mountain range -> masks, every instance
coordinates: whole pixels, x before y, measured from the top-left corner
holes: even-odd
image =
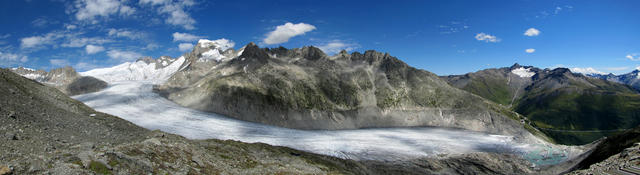
[[[252,42],[236,51],[221,41],[200,40],[192,51],[180,57],[143,58],[108,68],[97,69],[78,73],[69,67],[46,71],[18,68],[1,70],[0,97],[15,99],[2,102],[0,112],[8,117],[1,117],[6,141],[1,144],[0,170],[19,174],[30,173],[126,173],[208,174],[213,173],[263,173],[414,174],[430,173],[441,174],[554,174],[576,170],[572,173],[580,174],[593,170],[609,172],[598,168],[601,164],[626,166],[622,152],[638,140],[637,128],[622,132],[639,124],[638,109],[640,98],[637,90],[623,83],[631,82],[631,75],[605,78],[594,75],[576,74],[565,68],[544,69],[516,64],[510,67],[484,70],[463,75],[439,76],[427,71],[414,68],[387,53],[372,51],[347,53],[346,50],[330,57],[314,46],[291,49],[283,48],[260,48]],[[427,126],[450,127],[514,136],[518,140],[538,145],[547,141],[564,144],[592,144],[581,146],[588,151],[572,160],[555,165],[536,167],[522,157],[507,154],[477,153],[391,162],[384,162],[372,160],[355,161],[314,154],[276,146],[217,140],[192,140],[159,131],[150,131],[111,115],[98,112],[66,96],[99,91],[111,84],[123,81],[146,81],[155,84],[153,91],[172,101],[189,108],[218,113],[243,120],[299,129],[354,129],[358,128]],[[283,170],[281,162],[290,162]],[[596,141],[603,136],[613,137]]]
[[[294,49],[278,48],[260,48],[251,42],[237,51],[220,45],[214,41],[201,40],[190,53],[184,54],[185,61],[181,68],[165,82],[155,86],[154,91],[180,105],[204,111],[217,113],[243,120],[291,128],[306,129],[349,129],[377,127],[437,126],[457,128],[516,136],[516,138],[536,142],[545,136],[535,129],[521,122],[521,116],[484,99],[451,86],[431,72],[414,68],[388,54],[370,50],[363,53],[356,52],[349,54],[344,51],[332,56],[325,55],[320,49],[312,46]]]
[[[577,73],[572,73],[568,68],[543,69],[515,64],[514,66],[495,69],[488,69],[462,75],[442,76],[441,78],[447,81],[452,85],[480,96],[507,107],[525,116],[530,120],[531,124],[552,138],[558,143],[567,144],[586,144],[605,136],[611,135],[636,126],[640,123],[640,95],[636,89],[624,84],[592,77]]]

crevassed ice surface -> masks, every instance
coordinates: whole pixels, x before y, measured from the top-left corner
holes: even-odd
[[[541,145],[540,146],[517,143],[509,136],[497,135],[454,129],[423,127],[401,128],[386,128],[343,130],[301,130],[285,128],[238,120],[212,113],[203,112],[182,107],[152,92],[152,81],[122,81],[120,82],[110,82],[110,87],[102,91],[72,97],[94,108],[99,111],[115,115],[141,126],[152,130],[156,129],[184,136],[191,139],[228,139],[251,143],[260,142],[272,145],[283,146],[315,153],[358,160],[389,160],[408,159],[441,154],[455,154],[477,152],[489,152],[512,153],[526,156],[534,162],[539,160],[543,163],[556,163],[567,158],[567,150],[557,149]],[[548,152],[560,153],[550,158]]]

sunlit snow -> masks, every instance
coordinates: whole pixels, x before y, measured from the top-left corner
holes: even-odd
[[[526,78],[534,76],[535,74],[534,72],[530,71],[530,68],[526,68],[526,69],[522,67],[520,67],[518,68],[511,71],[511,72],[521,77]]]
[[[156,83],[160,83],[165,81],[178,70],[185,60],[185,57],[181,57],[164,68],[156,69],[156,63],[150,63],[148,64],[143,61],[131,62],[127,62],[113,67],[107,68],[94,69],[89,71],[79,73],[83,76],[92,76],[99,79],[109,83],[128,80],[145,80],[150,81]]]

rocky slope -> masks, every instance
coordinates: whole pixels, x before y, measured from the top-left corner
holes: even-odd
[[[52,69],[51,71],[47,72],[43,70],[36,70],[22,67],[10,69],[15,73],[19,74],[25,77],[55,88],[68,95],[75,95],[87,93],[94,92],[98,91],[107,87],[107,83],[103,81],[96,79],[92,77],[82,76],[75,71],[72,67],[67,66],[62,68]]]
[[[574,73],[565,68],[549,69],[540,69],[533,67],[524,67],[517,65],[510,67],[495,69],[489,69],[463,75],[441,77],[452,85],[484,97],[493,101],[510,107],[515,111],[527,117],[536,126],[559,143],[568,144],[585,144],[606,136],[618,133],[625,129],[631,128],[640,124],[640,95],[632,88],[623,84],[615,83]]]
[[[541,135],[535,130],[520,122],[520,116],[484,99],[453,87],[440,79],[433,73],[411,67],[393,56],[373,51],[348,53],[342,52],[333,56],[327,56],[320,49],[313,47],[290,49],[283,48],[263,49],[251,43],[236,51],[213,42],[199,42],[192,52],[185,55],[186,60],[180,71],[176,72],[167,82],[153,88],[156,92],[181,105],[200,110],[218,113],[244,120],[292,128],[311,129],[347,129],[373,127],[439,126],[461,128],[516,136],[517,138],[533,141],[537,140],[528,131]]]
[[[599,141],[596,147],[591,150],[587,157],[571,169],[576,170],[568,174],[640,174],[640,126],[633,129],[620,134],[609,137]]]
[[[3,133],[0,144],[0,173],[19,174],[390,174],[535,174],[540,172],[532,168],[529,162],[517,156],[487,153],[480,153],[444,156],[439,158],[419,159],[404,162],[354,161],[313,154],[282,147],[277,147],[259,143],[250,144],[233,141],[211,140],[189,140],[182,137],[158,131],[149,131],[114,116],[98,112],[52,88],[20,76],[5,69],[0,69],[0,97],[7,100],[0,101],[0,133]]]

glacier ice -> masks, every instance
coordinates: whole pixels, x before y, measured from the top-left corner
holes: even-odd
[[[479,132],[455,129],[424,127],[396,128],[380,128],[345,130],[301,130],[285,128],[238,120],[212,113],[203,112],[182,107],[152,92],[153,81],[121,81],[110,83],[110,87],[102,91],[72,97],[83,102],[99,111],[115,115],[141,126],[152,130],[156,129],[184,136],[191,139],[229,139],[252,143],[259,142],[272,145],[283,146],[315,153],[357,160],[392,160],[407,159],[444,154],[458,154],[476,152],[488,152],[511,153],[523,155],[537,147],[523,143],[517,143],[511,136],[495,135]]]

